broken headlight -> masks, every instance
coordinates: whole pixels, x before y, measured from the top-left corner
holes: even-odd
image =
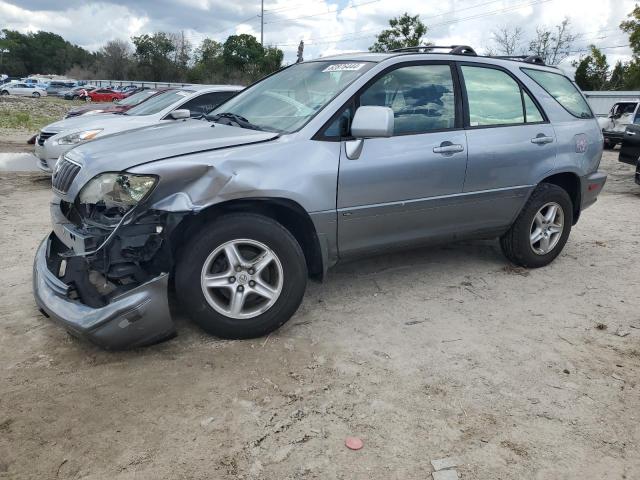
[[[142,200],[152,189],[156,183],[158,177],[146,175],[138,175],[127,173],[105,173],[96,176],[85,185],[80,192],[78,198],[81,213],[85,218],[89,217],[101,223],[109,223],[116,221]]]

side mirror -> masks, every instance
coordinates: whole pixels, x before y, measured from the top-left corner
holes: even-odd
[[[394,114],[392,109],[388,107],[376,106],[361,106],[357,110],[352,121],[351,128],[351,136],[356,139],[345,142],[346,154],[347,158],[354,160],[360,157],[363,147],[365,138],[371,138],[392,137],[394,130]]]
[[[354,116],[351,127],[351,135],[356,138],[365,138],[388,137],[393,136],[394,124],[394,114],[392,109],[388,107],[376,106],[360,106],[357,110]]]
[[[190,118],[190,110],[186,109],[179,109],[172,111],[169,115],[172,119],[177,120]]]

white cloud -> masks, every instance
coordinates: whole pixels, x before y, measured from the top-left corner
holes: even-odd
[[[602,48],[628,44],[628,37],[617,28],[619,24],[634,7],[634,0],[444,0],[436,3],[416,0],[267,0],[265,7],[265,43],[278,46],[285,51],[285,61],[294,61],[299,40],[305,39],[305,59],[349,51],[365,50],[375,41],[375,34],[387,26],[388,19],[403,13],[419,14],[429,28],[427,39],[437,44],[468,44],[481,51],[491,43],[491,32],[501,26],[521,26],[530,38],[538,25],[553,26],[570,17],[573,31],[582,35],[575,43],[575,50],[581,50],[593,43]],[[232,3],[222,0],[105,0],[97,2],[74,0],[56,4],[43,0],[0,0],[0,26],[21,31],[45,30],[54,32],[93,51],[112,38],[126,38],[142,33],[161,30],[170,31],[184,30],[187,38],[196,44],[208,36],[220,41],[234,33],[248,33],[260,37],[259,1],[255,0],[238,0]],[[629,48],[605,48],[605,52],[611,61],[629,57]]]

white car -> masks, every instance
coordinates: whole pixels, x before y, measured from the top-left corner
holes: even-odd
[[[122,132],[140,129],[153,125],[188,118],[198,118],[212,110],[239,91],[244,88],[240,86],[220,85],[216,86],[189,86],[176,89],[171,89],[157,95],[121,114],[109,115],[77,116],[50,124],[43,128],[36,139],[35,154],[38,159],[38,168],[51,174],[59,157],[78,145],[96,139]]]
[[[10,83],[0,86],[0,95],[7,95],[26,96],[31,97],[38,98],[42,96],[47,96],[47,92],[44,89],[24,83]]]

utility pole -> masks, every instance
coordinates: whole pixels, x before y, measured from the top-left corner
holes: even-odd
[[[264,0],[261,0],[261,16],[260,14],[261,22],[261,42],[260,40],[261,45],[265,45],[263,44],[264,24]]]

